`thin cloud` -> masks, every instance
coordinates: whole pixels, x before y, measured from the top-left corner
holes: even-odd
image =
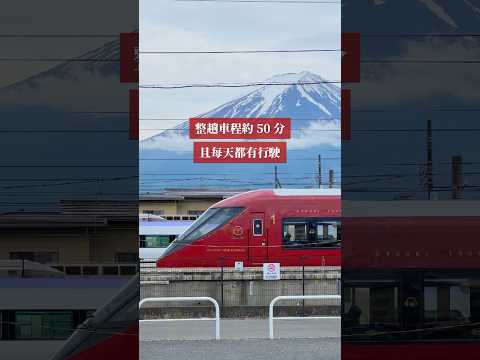
[[[340,122],[337,120],[333,121],[311,121],[308,126],[301,130],[294,130],[292,139],[287,140],[288,149],[294,150],[297,149],[306,149],[321,145],[340,147],[341,142],[340,137]],[[193,141],[182,131],[166,131],[158,136],[143,141],[139,144],[142,150],[160,150],[172,152],[191,152],[193,147]]]

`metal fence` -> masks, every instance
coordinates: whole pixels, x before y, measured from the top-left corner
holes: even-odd
[[[341,291],[340,276],[340,268],[323,266],[313,267],[306,266],[292,267],[282,267],[280,280],[263,280],[263,271],[260,267],[245,268],[241,271],[231,268],[177,268],[158,269],[152,264],[142,263],[141,268],[141,299],[149,297],[194,297],[205,296],[214,298],[220,305],[222,312],[222,317],[267,317],[268,307],[274,297],[285,295],[339,295]],[[292,300],[283,302],[276,310],[278,315],[294,315],[298,316],[323,315],[339,315],[340,311],[339,301],[325,300]],[[188,304],[171,304],[154,309],[146,309],[141,313],[142,318],[177,317],[188,312],[189,316],[211,316],[210,310],[206,304],[196,302]]]

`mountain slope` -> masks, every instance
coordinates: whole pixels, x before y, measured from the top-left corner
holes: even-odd
[[[356,31],[373,34],[378,33],[378,29],[382,29],[382,33],[425,33],[476,32],[480,24],[480,0],[406,0],[402,1],[392,0],[370,0],[366,1],[348,0],[343,2],[342,11],[342,16],[345,20],[344,24],[348,27],[342,31]]]
[[[278,85],[265,85],[239,98],[228,102],[198,117],[218,117],[222,118],[243,117],[253,118],[268,117],[288,117],[292,118],[293,138],[297,142],[301,139],[308,140],[308,145],[323,144],[333,144],[337,139],[335,131],[339,127],[340,109],[340,89],[333,84],[328,83],[320,76],[307,71],[297,73],[290,73],[277,75],[265,81],[265,83]],[[140,144],[140,148],[156,148],[164,150],[178,150],[191,151],[191,142],[188,138],[188,121],[185,121],[174,128],[144,140]],[[330,130],[322,133],[321,129]]]
[[[278,166],[282,186],[291,187],[310,187],[315,185],[315,172],[318,168],[317,159],[319,154],[328,154],[332,157],[324,162],[325,169],[333,168],[338,175],[340,171],[338,157],[331,156],[339,151],[340,141],[339,123],[340,111],[340,90],[336,85],[323,83],[324,79],[318,75],[305,71],[296,74],[292,73],[277,75],[264,82],[271,84],[284,84],[262,86],[237,99],[228,102],[210,111],[200,115],[200,117],[248,117],[252,118],[265,117],[292,117],[292,138],[287,141],[287,163]],[[140,142],[140,192],[154,192],[166,187],[203,187],[207,186],[220,187],[236,187],[251,188],[272,187],[273,164],[196,164],[192,162],[192,141],[188,136],[188,120],[171,129]],[[169,178],[170,173],[177,174]]]
[[[207,113],[202,115],[202,117],[278,117],[286,116],[294,118],[300,117],[325,118],[338,118],[339,114],[340,98],[339,88],[332,84],[322,83],[327,81],[320,76],[306,71],[299,73],[290,73],[278,75],[264,81],[270,84],[289,84],[296,83],[304,85],[266,85],[238,99],[236,99],[218,107]]]
[[[115,40],[96,47],[88,51],[79,51],[75,61],[52,63],[51,67],[0,89],[0,104],[3,115],[2,127],[4,131],[0,144],[3,163],[16,165],[8,169],[8,177],[13,180],[4,182],[5,187],[0,192],[0,202],[7,205],[0,205],[0,211],[14,211],[19,208],[35,211],[56,211],[57,200],[97,198],[98,184],[86,181],[60,181],[60,179],[95,178],[99,179],[132,178],[124,180],[106,180],[101,188],[103,198],[118,198],[118,192],[132,193],[130,199],[134,198],[138,185],[136,180],[138,155],[138,143],[128,138],[129,121],[128,116],[128,85],[119,83],[119,62],[109,60],[119,58],[119,41]],[[9,186],[17,191],[16,200],[26,205],[11,206],[12,192]],[[118,158],[119,167],[100,166],[113,163]],[[46,180],[32,184],[31,178]],[[123,167],[128,164],[134,167]]]
[[[126,89],[128,84],[119,84],[119,75],[120,65],[118,60],[120,55],[120,47],[119,40],[114,40],[72,59],[52,66],[51,68],[0,89],[0,102],[1,106],[26,107],[40,107],[51,110],[86,111],[103,111],[113,109],[120,112],[129,109],[124,105],[128,103],[128,93]],[[124,97],[125,102],[118,101]]]

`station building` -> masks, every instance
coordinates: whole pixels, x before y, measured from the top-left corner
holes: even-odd
[[[0,217],[0,260],[26,260],[54,266],[68,275],[129,275],[135,273],[138,259],[138,207],[136,202],[112,201],[60,201],[58,212],[42,213],[27,213],[7,214]]]
[[[138,201],[131,202],[99,200],[87,201],[72,200],[59,202],[54,212],[29,212],[3,213],[0,217],[0,286],[2,293],[0,300],[0,317],[3,321],[0,333],[0,347],[5,350],[6,357],[18,359],[49,358],[63,345],[74,329],[117,293],[138,270]]]
[[[167,189],[161,193],[143,194],[140,198],[139,211],[141,215],[149,215],[160,216],[168,220],[194,220],[211,206],[220,201],[231,196],[244,192],[249,190],[220,190],[198,189]]]

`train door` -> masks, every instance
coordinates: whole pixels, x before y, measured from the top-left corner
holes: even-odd
[[[262,263],[267,261],[268,255],[268,237],[267,231],[265,227],[265,213],[256,212],[251,214],[251,228],[249,234],[249,257],[252,263]]]

